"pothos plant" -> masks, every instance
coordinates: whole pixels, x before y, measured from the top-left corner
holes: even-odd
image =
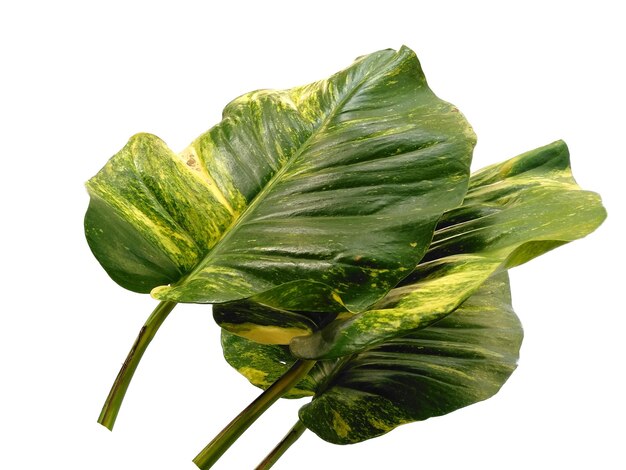
[[[376,437],[400,425],[444,414],[493,396],[516,368],[523,328],[512,309],[507,270],[563,244],[585,236],[601,224],[606,215],[598,194],[581,190],[571,175],[567,146],[560,140],[469,175],[469,168],[476,135],[457,108],[433,95],[414,52],[404,46],[399,51],[385,50],[361,57],[331,78],[287,90],[262,90],[245,94],[225,106],[223,120],[177,154],[151,134],[137,134],[86,184],[91,198],[85,218],[85,232],[91,250],[112,279],[125,288],[152,296],[160,302],[140,332],[106,400],[98,422],[112,429],[127,387],[144,351],[167,316],[179,301],[213,304],[213,315],[221,330],[224,358],[253,384],[265,390],[193,460],[200,468],[208,470],[249,425],[279,398],[313,397],[300,410],[295,426],[257,468],[268,469],[307,428],[330,443],[349,444]]]

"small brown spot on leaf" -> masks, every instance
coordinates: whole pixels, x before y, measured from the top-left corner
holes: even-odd
[[[186,161],[187,165],[191,167],[195,166],[196,162],[194,158],[192,157],[191,157]]]

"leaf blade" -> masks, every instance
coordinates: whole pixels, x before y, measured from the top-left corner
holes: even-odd
[[[325,440],[338,444],[355,443],[381,435],[400,425],[445,414],[493,396],[501,387],[515,369],[523,335],[520,323],[510,305],[510,291],[506,274],[501,274],[489,280],[455,312],[431,326],[401,338],[396,338],[357,355],[326,385],[326,389],[300,410],[300,418],[306,426]]]
[[[583,237],[597,228],[607,215],[597,194],[582,190],[573,180],[569,166],[569,153],[564,142],[558,141],[483,170],[472,176],[469,189],[463,205],[444,214],[435,233],[430,249],[416,269],[383,299],[366,312],[333,322],[322,330],[311,335],[293,338],[290,349],[298,358],[331,358],[353,353],[396,336],[424,327],[450,313],[475,291],[492,274],[525,262],[564,243]]]
[[[321,360],[289,393],[286,398],[313,396],[313,400],[301,408],[299,415],[302,422],[323,439],[336,444],[354,443],[381,435],[403,424],[445,414],[493,396],[507,380],[516,367],[523,335],[522,327],[512,308],[508,275],[504,272],[490,278],[453,313],[433,324],[403,337],[397,337],[353,355],[337,359]],[[295,359],[286,346],[261,344],[222,330],[224,358],[255,386],[265,389],[287,371]]]
[[[184,275],[167,285],[153,286],[152,295],[162,300],[217,303],[246,298],[300,280],[304,289],[312,282],[327,286],[322,298],[334,304],[333,296],[340,296],[347,309],[359,311],[383,296],[424,253],[440,213],[459,203],[466,189],[469,161],[475,138],[468,124],[454,107],[438,99],[428,88],[415,54],[405,47],[399,51],[381,51],[359,59],[354,65],[326,80],[285,91],[262,90],[242,96],[224,108],[224,121],[196,140],[181,156],[150,142],[181,176],[171,191],[175,198],[167,201],[166,172],[153,164],[157,157],[130,155],[134,166],[153,170],[136,177],[155,194],[135,190],[130,197],[145,202],[146,213],[123,204],[113,205],[128,220],[137,220],[146,243],[160,246]],[[203,193],[204,204],[189,209],[191,196],[181,194],[188,183]],[[142,225],[143,217],[159,213],[159,226]],[[211,221],[215,227],[201,238],[198,227]],[[89,191],[103,195],[96,178],[88,184]],[[94,254],[100,250],[98,244],[91,244]],[[183,214],[191,210],[191,223]],[[130,247],[122,246],[119,258]]]

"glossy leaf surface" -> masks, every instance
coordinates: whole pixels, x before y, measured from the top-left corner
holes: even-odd
[[[439,223],[432,243],[422,263],[383,299],[366,312],[344,319],[338,319],[317,333],[294,338],[291,343],[291,350],[296,356],[306,358],[332,358],[354,353],[386,340],[424,327],[450,313],[476,290],[495,272],[523,263],[560,245],[587,235],[601,224],[606,215],[599,196],[595,193],[582,190],[575,182],[570,171],[568,149],[561,140],[482,170],[472,176],[469,189],[462,206],[446,213]]]
[[[437,98],[428,87],[416,55],[406,47],[398,51],[384,50],[358,59],[353,65],[325,80],[284,91],[263,90],[249,93],[231,102],[224,110],[223,121],[201,136],[180,154],[173,153],[157,136],[137,134],[87,185],[92,200],[84,224],[91,249],[113,279],[130,290],[149,292],[160,300],[217,303],[242,299],[269,291],[273,300],[287,301],[287,308],[325,311],[339,308],[359,312],[379,299],[411,271],[425,252],[440,214],[458,205],[465,194],[475,136],[465,119],[453,106]]]
[[[318,362],[307,378],[300,382],[292,392],[291,397],[314,395],[313,400],[299,411],[300,418],[306,426],[327,441],[339,444],[355,443],[380,435],[402,424],[441,415],[488,398],[495,394],[515,369],[523,334],[520,322],[512,310],[508,277],[505,272],[489,279],[453,313],[428,327],[399,338],[395,338],[354,355],[339,359]],[[285,346],[263,345],[223,332],[225,358],[255,385],[265,388],[287,370],[294,360]]]
[[[359,442],[380,435],[402,424],[445,414],[488,398],[497,392],[515,369],[522,339],[522,328],[511,307],[508,278],[502,274],[487,282],[454,313],[427,328],[401,338],[396,338],[355,356],[326,385],[325,390],[299,411],[300,418],[306,426],[327,441],[339,444]]]

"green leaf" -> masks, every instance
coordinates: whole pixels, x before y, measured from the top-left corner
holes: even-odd
[[[143,133],[134,137],[87,185],[92,200],[85,219],[86,235],[92,251],[113,279],[124,287],[170,301],[219,303],[241,299],[268,292],[273,307],[324,311],[341,309],[360,312],[383,296],[414,268],[426,251],[436,223],[443,212],[460,204],[466,190],[470,157],[476,136],[457,109],[436,97],[428,87],[415,53],[404,47],[398,51],[387,50],[361,57],[351,66],[326,80],[283,91],[264,90],[248,93],[230,103],[224,110],[223,121],[201,136],[180,154],[175,154],[157,137]]]
[[[307,427],[327,441],[339,444],[355,443],[381,435],[402,424],[445,414],[490,397],[497,392],[515,369],[523,336],[521,325],[512,309],[508,277],[505,272],[489,279],[453,313],[428,327],[388,341],[354,355],[339,359],[320,361],[304,380],[297,384],[289,397],[314,396],[313,400],[299,411],[300,419]],[[224,353],[227,361],[255,385],[266,388],[286,371],[295,360],[286,346],[262,345],[223,331]]]
[[[304,424],[323,439],[336,444],[355,443],[381,435],[402,424],[445,414],[488,398],[497,392],[515,369],[523,334],[521,326],[511,306],[508,278],[505,273],[488,281],[454,313],[427,328],[390,341],[357,355],[345,364],[312,402],[301,409],[299,415]]]
[[[289,370],[296,360],[290,352],[287,346],[272,345],[260,343],[229,332],[222,329],[221,341],[224,356],[227,362],[254,385],[264,390],[270,386]],[[307,376],[285,394],[282,398],[299,398],[307,396],[313,396],[318,385],[315,378],[319,373],[310,372]],[[318,369],[322,363],[318,362],[313,368]],[[337,361],[325,361],[333,364]]]
[[[344,356],[428,325],[453,311],[494,273],[518,265],[567,242],[583,237],[599,226],[607,215],[597,194],[581,190],[572,177],[569,164],[569,153],[564,142],[558,141],[478,172],[471,177],[469,189],[462,206],[446,213],[441,219],[428,252],[418,267],[384,298],[367,311],[347,318],[339,318],[320,331],[308,336],[295,337],[291,343],[291,350],[297,357],[318,359]]]

